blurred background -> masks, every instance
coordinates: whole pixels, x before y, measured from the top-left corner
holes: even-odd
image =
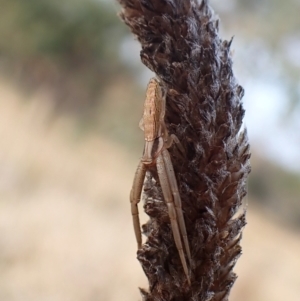
[[[128,197],[134,173],[143,148],[143,136],[137,125],[141,117],[146,85],[152,74],[140,62],[138,44],[116,15],[120,8],[114,1],[94,0],[0,0],[0,253],[0,301],[92,301],[141,300],[137,287],[147,287],[147,281],[136,258],[136,245],[131,220]],[[235,269],[238,275],[230,300],[259,301],[299,300],[300,292],[300,83],[300,0],[232,0],[222,1],[212,0],[211,4],[221,19],[221,37],[226,40],[234,36],[233,48],[234,72],[239,82],[245,89],[244,105],[246,109],[245,123],[247,127],[252,148],[252,172],[249,178],[248,209],[248,223],[243,236],[243,256],[239,259]]]

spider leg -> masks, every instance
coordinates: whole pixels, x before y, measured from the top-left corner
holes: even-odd
[[[182,210],[182,205],[177,183],[170,155],[167,149],[166,149],[162,151],[162,155],[166,171],[170,185],[171,193],[172,191],[176,211],[179,224],[180,231],[183,238],[184,243],[186,252],[191,266],[191,256],[187,234],[184,218]],[[176,139],[178,138],[175,135]]]
[[[169,135],[165,144],[166,148],[168,149],[173,143],[174,142],[175,142],[177,147],[180,151],[182,155],[185,155],[185,152],[183,147],[181,143],[175,134],[171,134],[170,137]]]
[[[140,224],[138,207],[138,203],[140,202],[142,190],[146,172],[146,168],[145,164],[141,161],[138,166],[135,175],[130,195],[131,208],[131,212],[133,220],[133,224],[137,243],[139,250],[142,246],[142,238]]]
[[[169,180],[168,178],[168,174],[165,162],[162,154],[160,154],[157,159],[156,162],[158,175],[163,194],[165,201],[167,204],[173,235],[177,249],[179,253],[180,259],[189,284],[190,284],[190,279],[187,265],[183,249],[180,232],[178,224],[177,216],[173,198]],[[166,150],[163,150],[163,154]]]

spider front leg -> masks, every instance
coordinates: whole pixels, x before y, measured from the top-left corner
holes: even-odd
[[[146,168],[145,164],[141,161],[138,166],[135,175],[130,195],[131,209],[132,216],[133,220],[133,224],[138,248],[139,250],[142,246],[142,238],[140,224],[138,207],[138,203],[140,202],[142,190],[146,172]]]
[[[177,185],[175,174],[173,168],[168,150],[164,149],[157,158],[156,162],[158,175],[164,198],[167,205],[174,239],[181,261],[183,268],[190,285],[190,279],[187,266],[182,243],[181,234],[183,237],[185,248],[190,262],[191,260],[190,251],[188,242],[184,220],[181,207],[181,201]]]
[[[165,149],[162,153],[164,163],[169,182],[173,197],[176,210],[177,216],[179,222],[179,226],[181,234],[183,238],[185,249],[186,250],[190,265],[191,265],[191,256],[187,234],[184,218],[182,208],[181,198],[179,192],[177,183],[170,155],[167,149]],[[177,139],[176,144],[180,145],[180,149],[183,149],[179,141],[175,135],[171,135],[173,136]]]

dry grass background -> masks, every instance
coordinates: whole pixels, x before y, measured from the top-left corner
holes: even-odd
[[[76,139],[74,122],[71,118],[63,117],[52,120],[50,113],[50,96],[42,89],[34,94],[25,96],[17,87],[1,79],[0,84],[0,273],[0,300],[7,301],[114,301],[141,300],[137,287],[146,285],[146,280],[135,256],[135,242],[131,221],[128,196],[138,158],[121,145],[92,133],[81,139]],[[259,208],[254,207],[249,197],[248,224],[244,232],[243,245],[243,254],[235,269],[239,276],[231,295],[231,301],[266,301],[299,300],[300,292],[300,235],[286,229],[261,213]]]

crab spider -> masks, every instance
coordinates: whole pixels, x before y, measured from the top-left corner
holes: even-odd
[[[146,171],[152,166],[156,167],[158,176],[164,199],[167,205],[174,239],[180,258],[183,268],[189,284],[190,284],[190,279],[186,260],[183,247],[183,243],[190,264],[191,262],[191,257],[188,239],[181,204],[181,200],[173,167],[168,149],[174,142],[180,147],[182,147],[178,139],[175,135],[169,135],[164,121],[165,111],[166,94],[160,82],[157,78],[152,78],[149,83],[146,94],[146,99],[144,105],[144,113],[139,125],[144,132],[145,141],[144,152],[136,171],[130,195],[131,211],[133,219],[133,223],[138,249],[142,248],[142,238],[139,219],[138,204],[140,202]]]

